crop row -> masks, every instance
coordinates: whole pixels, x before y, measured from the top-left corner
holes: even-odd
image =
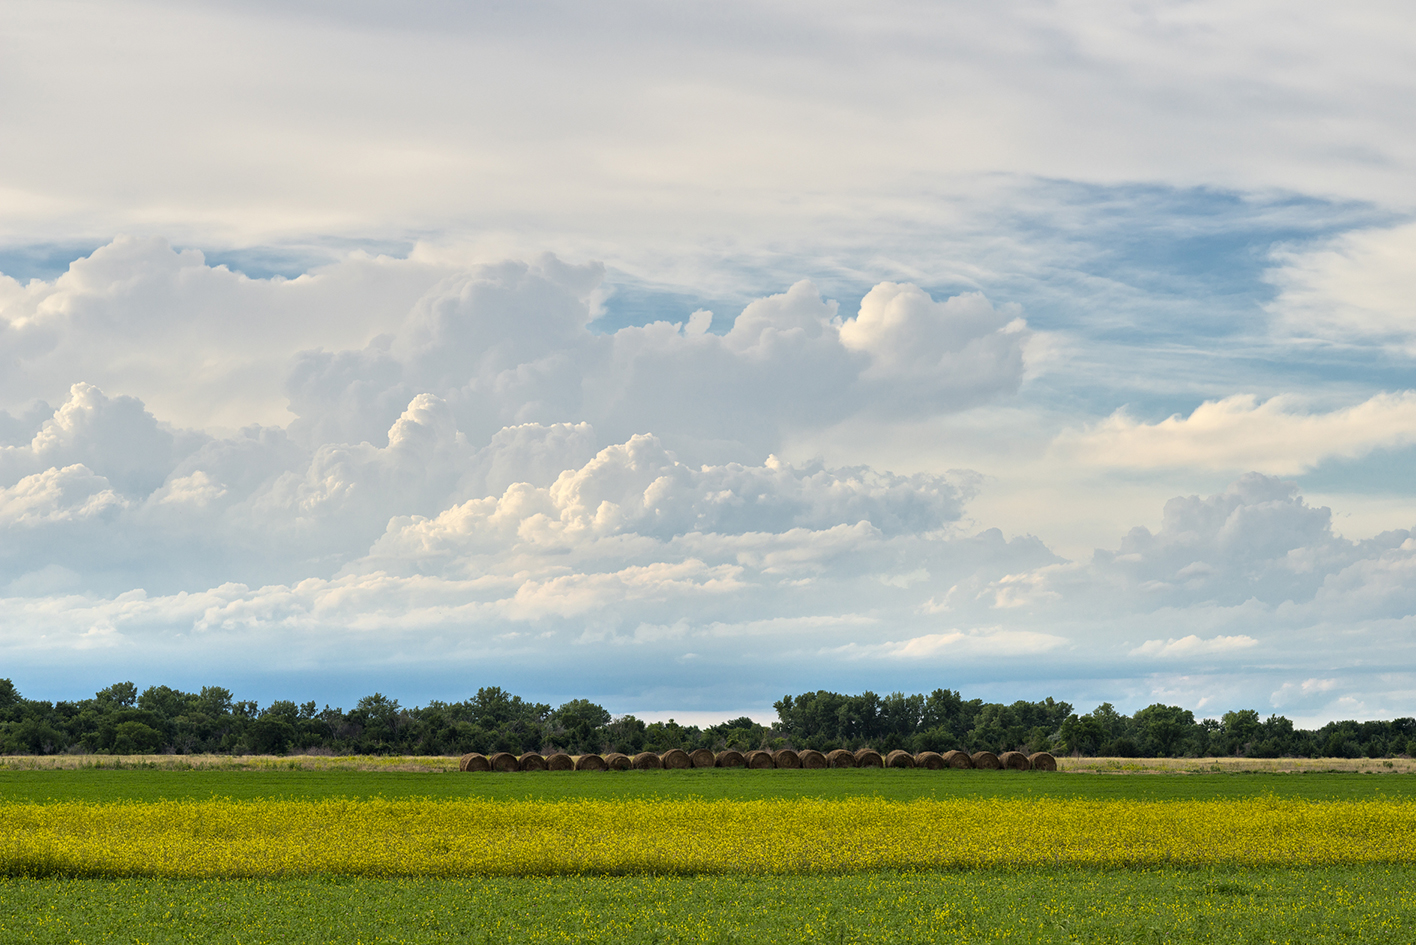
[[[1268,798],[1179,802],[970,798],[892,802],[880,799],[535,801],[403,800],[80,802],[0,804],[0,873],[11,875],[218,877],[319,875],[408,876],[610,874],[804,873],[1043,866],[1301,866],[1355,864],[1416,864],[1416,801],[1305,801]]]
[[[1039,752],[1028,755],[1013,750],[999,755],[984,750],[971,754],[957,750],[941,753],[926,751],[915,754],[899,749],[883,755],[872,749],[864,748],[854,752],[839,749],[824,753],[810,749],[799,752],[789,749],[749,751],[745,753],[730,749],[721,751],[672,749],[663,753],[641,752],[632,756],[621,753],[571,755],[559,752],[544,756],[533,751],[516,756],[504,751],[489,756],[470,752],[460,758],[459,769],[466,772],[561,771],[602,771],[641,769],[737,768],[760,769],[812,769],[870,767],[945,769],[1057,770],[1056,759],[1048,752]]]

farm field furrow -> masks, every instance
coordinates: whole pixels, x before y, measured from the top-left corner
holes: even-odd
[[[1416,863],[1416,801],[1312,801],[1266,797],[1252,799],[1166,802],[976,798],[898,802],[867,798],[733,801],[681,799],[601,801],[375,800],[162,801],[147,803],[14,803],[0,805],[0,872],[6,875],[205,878],[317,875],[393,876],[837,873],[886,870],[1079,866],[1296,866]]]
[[[1408,945],[1416,928],[1416,867],[1328,867],[1305,869],[1229,870],[1202,869],[889,872],[827,876],[595,877],[416,879],[317,878],[280,880],[0,880],[0,942],[42,945],[88,942],[320,945],[327,943],[787,942],[876,943],[1166,943],[1170,945],[1355,943]]]

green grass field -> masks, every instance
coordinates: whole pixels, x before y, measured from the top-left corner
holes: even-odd
[[[1410,943],[1416,924],[1416,868],[1249,871],[1068,871],[889,873],[804,877],[633,877],[447,880],[311,880],[192,882],[139,880],[0,880],[0,941],[7,943],[133,942],[152,943],[262,943],[745,942],[1178,943]]]
[[[1002,869],[780,876],[568,876],[535,878],[373,879],[341,877],[217,881],[0,878],[0,942],[610,942],[820,942],[1409,943],[1416,940],[1416,866],[1281,868],[1277,869]],[[1174,800],[1276,795],[1324,801],[1416,796],[1416,779],[1408,775],[1306,774],[1089,775],[1050,773],[865,770],[477,774],[405,772],[81,769],[0,771],[0,803],[230,798],[371,798],[612,799],[696,796],[711,799],[883,797],[892,800],[950,796]],[[1029,824],[1002,824],[999,829],[1026,834]]]
[[[962,796],[1164,800],[1248,797],[1270,794],[1320,800],[1416,797],[1416,777],[1403,775],[1309,774],[1071,775],[1053,772],[976,771],[931,771],[916,769],[858,769],[794,771],[728,769],[606,772],[452,773],[333,771],[159,770],[66,769],[62,770],[0,770],[0,801],[88,800],[92,801],[230,798],[431,798],[476,797],[500,800],[539,799],[619,799],[682,796],[721,799],[882,797],[891,800]]]

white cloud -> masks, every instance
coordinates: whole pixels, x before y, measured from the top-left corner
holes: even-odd
[[[1287,706],[1310,704],[1330,697],[1326,694],[1333,692],[1339,685],[1338,680],[1331,678],[1322,678],[1312,677],[1299,682],[1286,682],[1270,695],[1270,701],[1273,706],[1280,708]]]
[[[947,226],[957,201],[1001,173],[1102,182],[1147,180],[1309,193],[1411,206],[1410,18],[1399,4],[1369,6],[1359,18],[1309,0],[1284,5],[1280,25],[1269,2],[1202,2],[1163,7],[1068,2],[1017,9],[982,6],[743,4],[665,8],[624,1],[589,9],[557,3],[554,16],[451,5],[393,13],[393,6],[197,6],[174,18],[166,7],[115,1],[76,19],[52,4],[18,0],[9,9],[24,48],[7,60],[14,87],[42,90],[7,113],[10,143],[0,164],[10,230],[47,237],[137,227],[212,234],[238,246],[301,238],[312,232],[354,235],[455,230],[549,245],[573,240],[617,245],[639,259],[716,256],[753,233],[763,254],[809,240],[874,249],[876,237],[908,233],[921,260],[932,248],[918,228]],[[223,108],[209,108],[210,90],[220,90]]]
[[[0,491],[0,526],[19,527],[32,529],[46,525],[69,524],[113,514],[127,506],[125,500],[114,492],[106,478],[97,475],[80,463],[24,477],[16,484]]]
[[[1095,426],[1061,434],[1054,443],[1056,453],[1075,463],[1119,469],[1146,469],[1184,467],[1233,471],[1250,470],[1277,475],[1298,475],[1331,458],[1361,458],[1376,449],[1402,447],[1416,443],[1416,391],[1382,392],[1357,405],[1326,412],[1307,412],[1302,398],[1282,394],[1261,402],[1254,395],[1242,394],[1200,404],[1187,418],[1177,414],[1153,424],[1134,419],[1123,408]]]
[[[941,658],[1019,657],[1044,653],[1068,645],[1067,638],[1053,634],[1024,630],[1006,630],[999,627],[966,631],[955,630],[939,633],[927,634],[898,642],[888,642],[872,647],[859,647],[852,645],[843,649],[846,654],[908,660],[935,660]]]
[[[1189,657],[1219,655],[1252,648],[1258,645],[1259,641],[1247,635],[1217,636],[1205,639],[1192,634],[1178,639],[1172,638],[1165,640],[1149,640],[1130,651],[1131,655],[1156,658]]]
[[[1279,330],[1289,336],[1342,346],[1389,345],[1408,354],[1416,353],[1416,273],[1410,263],[1416,254],[1416,224],[1348,232],[1314,248],[1284,250],[1275,254],[1277,265],[1267,276],[1280,292],[1268,307]]]
[[[468,267],[415,254],[406,260],[356,255],[296,279],[254,279],[206,264],[200,252],[174,250],[163,241],[122,238],[74,263],[66,275],[0,291],[0,402],[17,409],[37,398],[69,398],[33,439],[30,473],[64,450],[124,488],[156,488],[150,474],[174,452],[201,445],[157,426],[144,404],[172,424],[217,432],[257,424],[288,426],[291,438],[303,445],[379,443],[415,395],[433,394],[446,402],[462,433],[480,441],[511,425],[588,422],[614,442],[651,430],[692,459],[756,458],[779,447],[787,428],[820,426],[850,415],[905,409],[924,414],[952,411],[1010,394],[1022,381],[1029,334],[1013,307],[1001,312],[977,293],[936,303],[915,286],[884,283],[858,316],[841,323],[836,306],[807,281],[747,305],[723,335],[708,333],[701,313],[691,329],[665,321],[599,335],[592,328],[604,267],[568,265],[553,257]],[[111,472],[93,460],[91,439],[100,434],[128,443],[147,468]],[[116,442],[107,446],[106,463],[119,463]]]

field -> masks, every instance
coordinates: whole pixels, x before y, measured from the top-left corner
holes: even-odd
[[[880,770],[465,774],[394,765],[278,763],[160,769],[131,761],[118,768],[4,767],[0,777],[0,942],[519,942],[524,941],[1411,942],[1416,934],[1416,778],[1393,772],[1126,774]]]

